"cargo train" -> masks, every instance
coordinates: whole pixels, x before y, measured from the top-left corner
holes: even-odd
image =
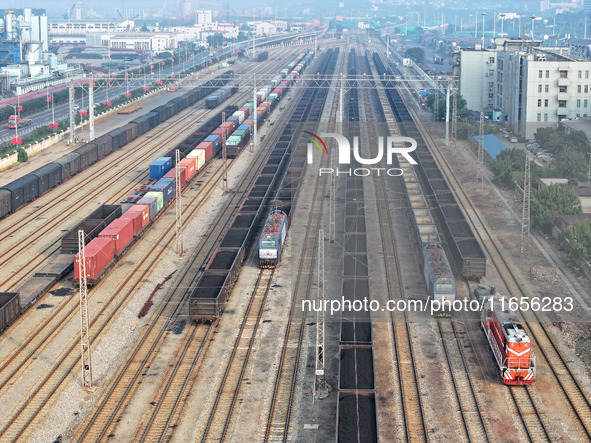
[[[14,212],[27,203],[31,202],[50,189],[64,182],[74,175],[85,169],[181,111],[229,82],[234,71],[227,71],[199,87],[193,89],[181,96],[177,97],[141,116],[121,127],[113,130],[98,138],[77,148],[53,162],[43,166],[32,172],[12,182],[0,187],[0,218]]]
[[[469,279],[478,280],[486,275],[486,257],[479,242],[476,238],[454,196],[431,154],[418,128],[414,122],[399,92],[395,81],[386,80],[381,83],[386,87],[385,92],[403,135],[416,139],[417,145],[414,156],[418,163],[417,171],[422,177],[426,193],[433,196],[436,207],[434,214],[439,220],[453,259],[463,277]],[[400,73],[384,65],[379,55],[374,52],[373,57],[379,75],[396,75]]]
[[[274,268],[279,263],[283,246],[288,229],[287,214],[280,210],[273,210],[268,216],[262,231],[259,241],[258,249],[259,253],[259,266],[262,268]]]
[[[310,88],[305,91],[283,132],[263,167],[261,174],[251,188],[230,227],[223,236],[213,256],[190,295],[189,308],[190,319],[199,322],[213,321],[221,315],[241,268],[243,258],[247,256],[253,243],[259,232],[265,208],[269,201],[276,198],[281,201],[281,209],[289,219],[293,202],[296,197],[299,180],[306,163],[305,151],[300,152],[301,156],[291,151],[292,126],[307,121],[316,123],[319,119],[328,89],[323,88]],[[321,74],[334,72],[338,50],[326,50],[320,63]],[[300,71],[308,64],[313,55],[313,51],[297,56],[302,64]],[[290,167],[278,189],[279,177],[289,163]]]
[[[474,290],[474,296],[484,305],[481,314],[481,325],[489,344],[492,353],[499,369],[503,382],[508,385],[526,385],[533,384],[536,376],[536,369],[535,358],[528,335],[518,318],[515,312],[509,309],[508,301],[492,287],[479,283]]]

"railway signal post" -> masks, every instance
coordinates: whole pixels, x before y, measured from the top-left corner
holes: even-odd
[[[315,377],[314,390],[314,398],[325,398],[328,394],[328,388],[325,382],[325,366],[324,361],[325,333],[325,314],[323,309],[319,309],[317,312],[316,351]],[[325,297],[324,276],[324,229],[318,231],[318,279],[317,283],[318,289],[318,300],[321,306],[323,306]]]

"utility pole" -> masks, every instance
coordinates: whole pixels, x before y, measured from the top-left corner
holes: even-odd
[[[175,210],[176,221],[175,225],[176,229],[177,250],[177,254],[180,256],[184,254],[183,238],[182,225],[182,193],[180,175],[181,170],[180,167],[180,150],[176,148],[175,155],[175,193],[176,191]]]
[[[253,80],[254,84],[253,89],[253,121],[254,131],[253,144],[253,148],[257,148],[257,132],[258,120],[258,116],[256,112],[258,104],[257,105],[256,83],[256,78],[253,74]]]
[[[324,309],[319,309],[317,312],[316,357],[315,374],[314,397],[324,398],[327,393],[327,388],[325,382],[324,347],[325,343],[324,329],[325,323],[325,314]],[[318,289],[318,303],[323,307],[325,298],[324,275],[324,231],[320,228],[318,235],[318,279],[317,283]]]
[[[445,133],[445,146],[448,147],[449,145],[449,127],[450,101],[450,82],[448,82],[446,92],[446,102]]]
[[[88,316],[87,293],[87,279],[85,253],[85,233],[82,229],[78,231],[79,259],[78,267],[79,275],[80,312],[81,348],[82,378],[82,384],[85,389],[92,389],[92,374]]]
[[[587,186],[589,188],[591,188],[591,153],[589,153],[589,160],[587,178],[588,183]]]
[[[484,180],[484,173],[483,169],[484,159],[484,113],[485,112],[481,111],[480,116],[479,141],[477,160],[477,185],[481,188],[483,184]]]
[[[94,117],[94,83],[89,83],[89,141],[90,141],[94,140],[95,136]]]
[[[225,112],[222,112],[222,134],[221,138],[222,146],[222,156],[224,172],[223,177],[223,191],[226,192],[228,191],[227,166],[227,152],[226,139],[225,135],[226,129],[224,124],[226,120],[225,117]]]
[[[336,235],[336,175],[331,173],[330,202],[329,232],[329,239],[330,243],[334,243]],[[330,163],[331,161],[331,167],[335,172],[337,167],[335,149],[332,149],[331,152]]]
[[[69,145],[75,145],[75,125],[74,102],[74,95],[75,91],[73,81],[72,81],[69,88],[69,104],[70,126],[70,134]]]
[[[520,250],[521,254],[527,251],[529,247],[530,227],[530,195],[531,191],[530,174],[530,163],[529,159],[526,154],[525,170],[524,179],[524,185],[523,190],[524,194],[523,198],[522,217],[521,249]]]
[[[453,95],[452,106],[452,123],[451,134],[454,145],[455,146],[456,146],[457,140],[457,93]]]

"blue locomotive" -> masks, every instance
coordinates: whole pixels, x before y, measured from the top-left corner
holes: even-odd
[[[287,231],[287,216],[283,211],[277,210],[273,210],[269,215],[265,223],[259,242],[259,263],[261,268],[274,268],[278,263]]]

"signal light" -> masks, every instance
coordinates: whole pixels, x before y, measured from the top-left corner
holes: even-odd
[[[109,82],[113,82],[113,79],[111,78],[108,79]]]
[[[150,65],[150,69],[154,69],[154,65]]]
[[[110,107],[111,105],[111,101],[107,101],[106,103],[108,104],[106,105]]]
[[[166,65],[165,64],[164,60],[162,63],[162,66]]]

